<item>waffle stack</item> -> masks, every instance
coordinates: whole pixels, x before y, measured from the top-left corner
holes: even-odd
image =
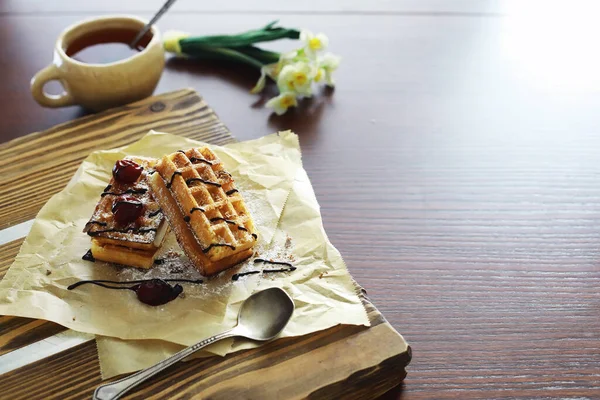
[[[225,170],[222,163],[208,147],[179,151],[163,157],[155,167],[156,173],[150,176],[149,183],[155,197],[166,216],[182,249],[202,274],[206,276],[213,275],[242,261],[252,255],[252,248],[257,238],[255,227],[243,199],[237,190],[232,176]]]
[[[131,157],[126,159],[133,161],[144,169],[136,181],[131,183],[122,183],[112,178],[109,185],[105,188],[91,218],[85,226],[84,231],[91,236],[91,251],[94,258],[103,261],[142,268],[150,268],[154,262],[154,256],[161,245],[168,228],[167,224],[158,204],[151,195],[148,180],[149,173],[154,165],[155,160]],[[117,223],[112,210],[115,202],[122,195],[129,195],[143,204],[143,214],[134,222],[124,225]]]

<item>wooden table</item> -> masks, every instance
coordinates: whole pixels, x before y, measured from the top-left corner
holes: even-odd
[[[327,232],[348,263],[350,271],[395,328],[412,344],[413,358],[405,384],[387,397],[407,399],[432,398],[597,398],[600,394],[600,195],[598,154],[600,149],[600,61],[597,50],[597,6],[562,1],[556,3],[457,1],[331,1],[279,2],[272,1],[208,3],[180,0],[160,23],[161,30],[178,29],[201,34],[232,32],[254,28],[278,17],[285,26],[306,27],[329,34],[332,51],[344,56],[334,94],[319,96],[285,117],[272,116],[248,91],[258,76],[244,68],[170,60],[157,93],[190,86],[200,92],[238,139],[255,138],[279,129],[294,129],[300,136],[305,164],[320,202]],[[48,2],[7,0],[0,4],[0,140],[4,142],[85,114],[76,107],[58,110],[44,109],[35,104],[28,91],[29,78],[50,61],[54,40],[66,25],[92,15],[125,12],[148,17],[161,1]]]

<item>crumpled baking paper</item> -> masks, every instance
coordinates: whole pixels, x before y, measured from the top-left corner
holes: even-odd
[[[200,285],[184,285],[185,297],[159,307],[150,307],[140,303],[131,291],[113,291],[89,285],[71,291],[65,290],[69,284],[85,279],[127,280],[154,277],[199,278],[197,272],[186,263],[154,267],[146,272],[131,268],[121,268],[104,263],[82,261],[81,257],[89,246],[89,237],[81,232],[110,176],[110,171],[115,161],[127,155],[155,157],[183,148],[204,145],[195,141],[171,135],[152,132],[137,142],[124,148],[94,153],[87,158],[64,190],[52,198],[40,212],[15,261],[0,284],[0,314],[47,319],[78,331],[96,334],[102,370],[104,378],[146,367],[188,345],[232,327],[235,323],[240,305],[252,292],[271,286],[281,286],[293,297],[297,310],[282,336],[296,336],[342,324],[369,325],[368,319],[339,252],[330,244],[323,229],[318,204],[306,173],[302,168],[297,136],[290,132],[283,132],[247,142],[236,143],[225,147],[210,146],[233,175],[259,230],[259,241],[256,248],[261,258],[292,259],[297,269],[292,272],[249,275],[232,282],[232,274],[266,267],[250,260]],[[229,340],[210,346],[202,355],[216,354],[221,355],[257,345],[243,340]],[[173,235],[166,239],[162,252],[178,251]]]

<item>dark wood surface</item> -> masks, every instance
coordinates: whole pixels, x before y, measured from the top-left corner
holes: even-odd
[[[187,30],[200,34],[232,32],[256,27],[278,17],[283,24],[326,31],[333,51],[344,56],[334,94],[320,96],[289,115],[277,118],[256,104],[258,98],[248,93],[257,75],[245,69],[226,65],[203,65],[171,60],[156,92],[191,87],[200,92],[238,139],[251,139],[278,129],[292,129],[300,135],[304,162],[320,202],[328,235],[343,254],[352,273],[387,319],[412,345],[414,358],[403,388],[389,398],[597,398],[600,385],[600,192],[598,188],[600,137],[600,79],[594,3],[461,1],[335,2],[229,2],[206,4],[181,0],[159,24],[159,28]],[[29,78],[50,61],[54,39],[65,26],[84,17],[124,11],[148,17],[158,1],[51,2],[6,0],[0,4],[0,141],[6,141],[85,114],[76,107],[59,110],[43,109],[35,104],[28,91]]]

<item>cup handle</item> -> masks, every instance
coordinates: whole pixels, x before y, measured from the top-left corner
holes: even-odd
[[[64,87],[63,93],[56,95],[47,94],[44,90],[44,85],[51,80],[59,80],[60,78],[58,69],[53,63],[38,72],[31,80],[30,87],[31,92],[35,100],[42,106],[54,108],[69,106],[75,104],[74,100],[70,93],[68,93]]]

